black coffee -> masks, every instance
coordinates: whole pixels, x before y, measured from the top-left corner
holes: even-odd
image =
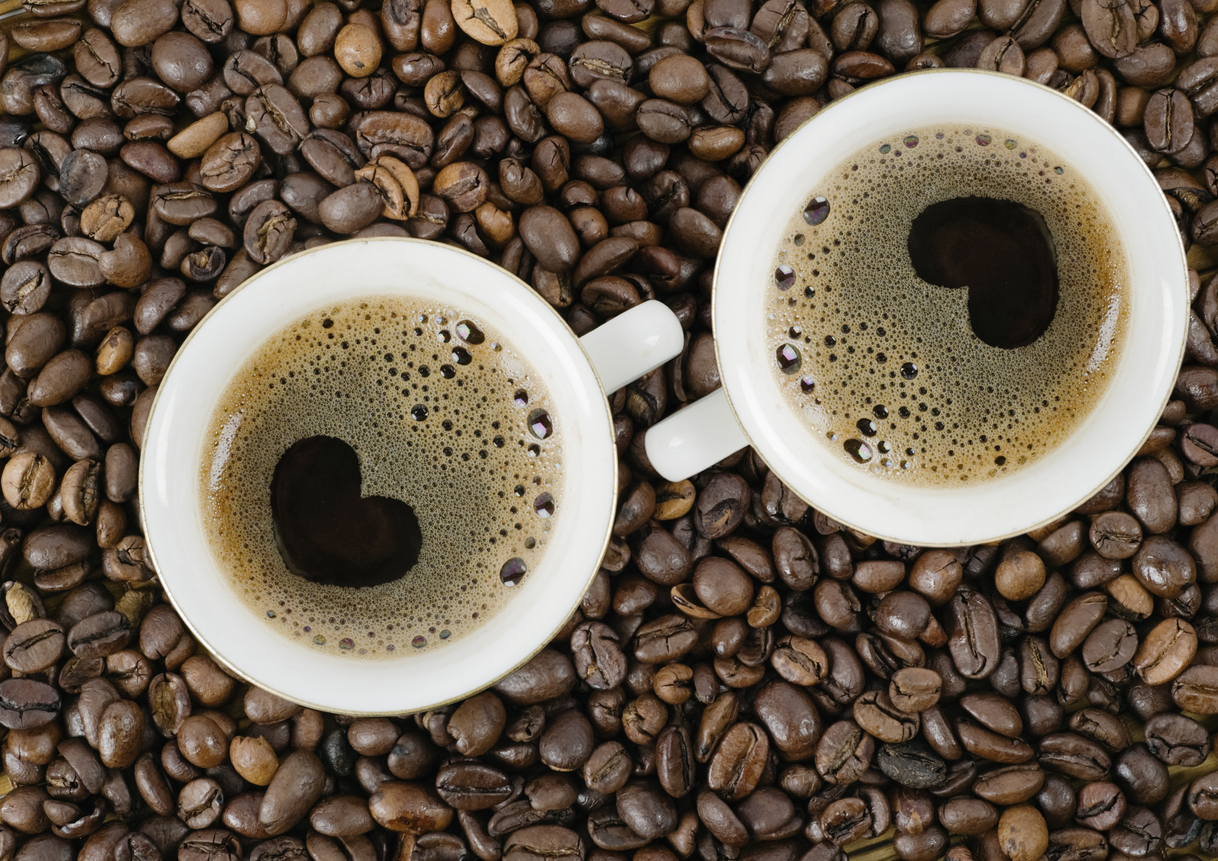
[[[392,657],[454,641],[502,611],[540,558],[557,512],[561,472],[561,429],[539,374],[497,331],[458,310],[400,298],[371,297],[312,312],[274,335],[246,362],[216,407],[200,479],[205,516],[210,520],[212,548],[244,603],[279,631],[327,651],[370,658]]]
[[[792,221],[776,256],[766,323],[777,380],[806,422],[846,461],[895,480],[926,485],[968,483],[1015,472],[1067,440],[1105,392],[1126,338],[1128,263],[1093,188],[1046,148],[996,129],[921,128],[866,147],[838,165]]]

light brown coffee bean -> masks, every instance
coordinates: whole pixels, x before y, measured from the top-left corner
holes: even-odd
[[[451,0],[451,15],[457,26],[469,36],[481,44],[492,46],[499,46],[516,39],[519,33],[519,24],[515,7],[507,0]]]
[[[45,504],[53,492],[56,485],[55,467],[44,457],[31,451],[25,451],[15,455],[6,462],[3,471],[0,475],[0,489],[9,505],[18,510],[38,509]]]
[[[1147,684],[1160,685],[1174,679],[1190,665],[1196,652],[1198,640],[1196,630],[1188,621],[1181,619],[1164,619],[1153,628],[1141,642],[1133,659],[1133,663],[1138,673]]]

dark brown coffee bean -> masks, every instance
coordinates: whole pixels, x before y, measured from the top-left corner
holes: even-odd
[[[984,833],[997,825],[999,814],[993,805],[985,800],[961,797],[952,799],[940,806],[937,812],[939,821],[951,834],[968,835],[975,835]]]
[[[814,756],[822,725],[816,708],[811,698],[800,688],[785,682],[771,682],[759,691],[754,702],[754,708],[758,718],[765,725],[770,737],[783,756],[793,759],[799,759]]]
[[[1113,619],[1102,623],[1092,630],[1083,645],[1082,655],[1087,667],[1094,672],[1113,672],[1132,660],[1138,644],[1138,638],[1133,626],[1122,620]]]
[[[1155,87],[1164,85],[1169,82],[1175,66],[1174,54],[1168,46],[1160,43],[1139,45],[1131,54],[1117,60],[1113,65],[1118,76],[1130,85],[1144,87]]]
[[[1195,665],[1183,671],[1172,683],[1171,691],[1172,699],[1181,709],[1198,714],[1218,714],[1218,669],[1207,665]]]
[[[1072,777],[1087,780],[1098,780],[1106,776],[1111,765],[1111,758],[1099,745],[1081,736],[1070,733],[1055,733],[1041,739],[1038,748],[1038,759],[1042,765]]]
[[[318,203],[317,212],[322,224],[335,233],[346,234],[353,233],[369,225],[381,214],[383,202],[379,190],[370,182],[355,182],[333,192]]]
[[[1170,786],[1170,780],[1167,767],[1150,753],[1144,745],[1137,744],[1120,753],[1114,767],[1116,781],[1122,788],[1131,802],[1135,804],[1157,804],[1167,796]]]
[[[764,730],[753,724],[742,723],[736,725],[726,733],[710,763],[707,776],[708,786],[729,800],[738,800],[752,791],[760,777],[768,751],[768,739]]]
[[[576,671],[585,682],[595,689],[605,690],[615,687],[624,680],[626,673],[626,660],[620,647],[618,635],[605,624],[598,622],[586,622],[577,627],[571,638],[571,645]]]
[[[22,149],[6,148],[0,150],[0,206],[7,208],[15,207],[29,199],[36,189],[41,178],[41,172],[34,156]]]
[[[635,119],[640,130],[649,138],[661,144],[676,144],[685,141],[692,131],[692,124],[687,110],[677,103],[662,99],[647,99],[638,106]]]
[[[225,859],[227,861],[240,857],[240,844],[235,834],[223,829],[206,829],[199,831],[191,832],[184,836],[178,846],[178,856],[186,861],[202,861],[209,858]]]
[[[787,96],[809,96],[815,93],[825,81],[828,73],[828,63],[820,53],[812,49],[800,49],[775,55],[766,68],[761,79],[771,88],[777,92]]]
[[[283,761],[268,786],[259,813],[259,820],[270,834],[285,832],[303,818],[321,794],[324,771],[320,761],[311,751],[298,750]],[[185,730],[184,724],[179,739]]]
[[[36,509],[44,505],[53,493],[56,481],[55,468],[48,459],[31,451],[21,451],[7,461],[0,477],[0,488],[7,503],[14,508],[20,510]]]
[[[1147,633],[1134,657],[1134,665],[1141,677],[1149,684],[1163,684],[1183,672],[1192,660],[1197,648],[1197,632],[1191,624],[1181,619],[1164,619]]]
[[[611,741],[597,747],[582,768],[583,777],[588,788],[598,792],[608,793],[615,792],[625,785],[631,774],[633,765],[630,755],[620,743]],[[665,771],[660,771],[661,779],[663,784]],[[680,751],[675,751],[665,754],[666,761],[671,754]]]
[[[554,272],[565,272],[573,268],[578,261],[579,242],[569,220],[558,210],[548,206],[536,206],[528,208],[521,215],[519,223],[520,234],[526,246],[541,265]]]
[[[1082,644],[1088,635],[1102,619],[1108,607],[1108,598],[1101,593],[1092,592],[1078,596],[1065,606],[1052,628],[1049,641],[1053,654],[1060,659],[1067,656]]]
[[[570,660],[560,653],[552,650],[543,650],[522,667],[497,683],[494,690],[516,706],[529,705],[565,695],[575,686],[577,677]]]
[[[1133,558],[1133,571],[1139,582],[1152,594],[1167,598],[1174,598],[1196,580],[1196,562],[1179,544],[1161,535],[1153,535],[1146,540]]]
[[[1138,42],[1137,26],[1132,8],[1126,4],[1118,4],[1109,0],[1085,0],[1081,5],[1081,20],[1089,40],[1098,52],[1107,57],[1117,59],[1128,56],[1134,52]]]
[[[1016,764],[1030,761],[1034,755],[1032,747],[1020,738],[1010,738],[981,726],[962,720],[955,729],[964,748],[978,758],[995,762]]]
[[[511,832],[504,847],[504,858],[513,861],[537,861],[557,855],[582,855],[584,851],[583,841],[576,832],[558,825],[532,825]],[[606,822],[593,834],[598,836],[603,828],[610,825]]]
[[[69,649],[76,655],[83,658],[104,657],[126,648],[131,636],[130,628],[126,618],[117,612],[112,611],[104,613],[98,613],[81,620],[68,631],[66,643]]]
[[[851,721],[840,721],[829,726],[818,742],[815,756],[816,770],[826,781],[836,784],[848,784],[854,782],[870,765],[875,749],[875,740]]]
[[[949,603],[946,628],[952,657],[961,674],[968,678],[984,678],[995,670],[999,659],[998,626],[992,608],[983,596],[977,593],[960,593]]]
[[[1142,540],[1142,530],[1140,524],[1129,514],[1114,511],[1101,514],[1092,522],[1089,535],[1092,544],[1101,555],[1110,559],[1125,559],[1135,554]]]
[[[1168,714],[1160,714],[1152,717],[1146,724],[1146,742],[1152,754],[1168,765],[1180,765],[1188,767],[1201,764],[1211,749],[1210,740],[1202,727],[1193,720],[1182,715]]]
[[[1044,784],[1046,779],[1044,772],[1036,765],[1015,765],[991,770],[979,776],[973,787],[974,793],[982,798],[995,804],[1015,804],[1029,799],[1036,795]]]
[[[89,357],[79,350],[69,350],[58,354],[46,363],[27,388],[27,398],[32,405],[40,407],[54,406],[70,400],[87,384],[93,364]]]
[[[276,261],[287,253],[296,229],[296,222],[287,207],[277,201],[266,201],[257,205],[246,221],[244,231],[244,249],[254,261],[261,263],[271,263]]]
[[[469,810],[487,809],[510,798],[512,789],[508,776],[501,771],[478,763],[469,762],[454,764],[441,769],[436,778],[436,789],[441,798],[456,809]],[[373,823],[369,820],[368,824],[369,830]]]
[[[1152,94],[1147,104],[1144,115],[1144,130],[1151,147],[1159,151],[1175,153],[1183,150],[1191,140],[1194,133],[1195,123],[1192,105],[1185,93],[1180,90],[1160,90]]]
[[[886,693],[879,691],[874,691],[866,693],[854,702],[853,715],[856,722],[866,732],[883,742],[896,743],[908,741],[916,735],[920,725],[917,716],[903,712],[893,706]]]
[[[58,281],[74,287],[89,288],[101,287],[105,280],[100,271],[99,264],[99,256],[106,249],[102,245],[84,237],[74,236],[57,240],[52,246],[47,257],[47,265],[53,277]]]
[[[140,752],[144,727],[144,713],[137,704],[129,700],[119,700],[107,706],[101,718],[99,729],[98,751],[103,764],[110,768],[124,768],[134,763]]]
[[[9,634],[3,649],[4,661],[12,669],[24,673],[31,674],[47,668],[58,661],[63,650],[65,642],[63,628],[55,622],[45,619],[33,619],[17,626]]]
[[[695,508],[694,522],[699,534],[707,538],[714,539],[729,535],[743,519],[748,495],[747,484],[739,476],[729,473],[716,473],[699,493]]]

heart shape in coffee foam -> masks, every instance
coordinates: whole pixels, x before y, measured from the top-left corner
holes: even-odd
[[[1010,349],[1029,345],[1044,333],[1054,318],[1058,299],[1059,285],[1053,239],[1041,213],[1013,201],[981,197],[947,199],[929,206],[914,219],[907,243],[916,275],[931,284],[951,288],[968,287],[969,324],[978,338],[991,346]]]
[[[275,469],[271,487],[271,507],[274,532],[279,551],[289,571],[315,583],[359,588],[378,585],[400,578],[417,562],[422,541],[418,519],[410,505],[393,497],[363,497],[361,465],[356,452],[346,442],[329,436],[314,436],[296,442],[282,456]]]

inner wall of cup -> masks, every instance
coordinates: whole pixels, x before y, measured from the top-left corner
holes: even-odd
[[[384,689],[384,666],[396,666],[419,686],[413,708],[464,695],[485,675],[484,683],[514,668],[532,653],[578,604],[597,566],[613,516],[616,465],[609,412],[593,371],[570,331],[532,291],[486,262],[462,252],[417,241],[392,239],[325,247],[265,271],[219,306],[184,346],[163,386],[146,439],[143,481],[150,543],[172,599],[202,639],[236,668],[273,689],[306,700],[324,690],[329,697],[338,697],[337,684],[364,698],[393,695],[391,709],[406,709],[402,691]],[[261,622],[232,592],[212,560],[197,502],[199,466],[207,448],[206,426],[229,380],[269,335],[313,309],[360,295],[401,289],[406,272],[410,272],[409,294],[452,304],[498,329],[526,354],[543,377],[557,405],[556,420],[562,422],[564,475],[561,511],[541,565],[527,576],[516,599],[479,629],[446,647],[389,661],[364,661],[315,653],[306,645],[291,642]],[[356,709],[351,699],[331,699],[333,708]],[[359,290],[352,288],[352,273],[359,273]],[[326,674],[326,686],[316,685],[318,673]],[[361,710],[376,710],[376,703],[361,703]],[[377,676],[381,687],[367,685]],[[292,302],[281,300],[291,290]]]
[[[977,72],[927,72],[887,82],[832,104],[773,153],[747,190],[727,231],[716,277],[715,319],[721,371],[735,410],[761,453],[796,492],[832,516],[873,534],[921,544],[963,544],[1027,530],[1088,498],[1128,460],[1153,425],[1169,393],[1182,354],[1187,298],[1187,275],[1178,235],[1156,184],[1125,143],[1098,118],[1052,92],[1020,80]],[[845,462],[812,434],[781,395],[772,373],[762,328],[770,265],[791,216],[813,192],[820,176],[850,154],[882,137],[939,122],[990,125],[1013,132],[1056,152],[1102,194],[1129,260],[1131,281],[1128,342],[1106,393],[1066,444],[1010,478],[958,488],[916,488],[887,481]],[[750,285],[748,290],[730,290],[731,284]]]

